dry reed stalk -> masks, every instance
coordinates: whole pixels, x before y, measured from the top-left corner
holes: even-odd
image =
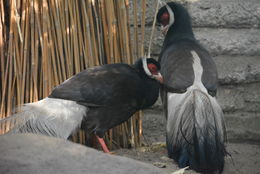
[[[106,57],[106,63],[109,62],[111,62],[110,53],[110,49],[108,49],[109,45],[109,43],[107,35],[107,30],[108,32],[107,26],[106,15],[105,13],[104,0],[100,0],[100,8],[101,14],[102,28],[104,36],[103,38],[104,40],[103,39],[104,45],[104,49]]]
[[[4,45],[6,38],[5,39],[5,34],[4,34],[6,29],[4,23],[5,25],[5,21],[4,14],[5,16],[4,10],[4,6],[3,1],[0,1],[0,80],[1,80],[5,77],[2,75],[4,75],[3,71],[4,67],[4,49],[5,45]],[[0,99],[3,99],[1,98],[2,96],[0,95]],[[1,91],[1,87],[0,89]]]
[[[96,42],[96,37],[93,18],[93,13],[92,9],[91,0],[89,0],[88,3],[88,9],[87,7],[88,12],[88,16],[90,28],[91,38],[88,39],[93,42],[89,43],[92,45],[92,64],[91,66],[99,65],[98,58],[98,54]]]
[[[63,51],[64,50],[66,56],[67,55],[68,55],[65,59],[70,60],[70,55],[69,57],[67,44],[63,45],[62,40],[63,42],[65,36],[63,35],[64,23],[61,23],[65,20],[61,17],[58,9],[59,5],[57,1],[51,1],[53,2],[49,3],[51,6],[50,10],[51,24],[52,37],[51,44],[51,54],[53,67],[57,67],[58,68],[54,68],[53,77],[54,75],[54,82],[56,85],[62,82],[62,80],[67,78],[65,77],[67,77],[65,69],[61,70],[65,67],[64,63],[65,57]],[[68,74],[71,75],[70,69],[66,68],[68,70]],[[69,66],[70,66],[70,63],[65,64]],[[63,39],[59,39],[59,38],[63,38]],[[69,62],[71,62],[70,61],[66,61]],[[64,45],[64,49],[63,48]]]
[[[141,43],[140,50],[140,56],[144,56],[144,47],[145,31],[145,27],[146,11],[146,0],[142,0],[142,12],[141,27],[141,38],[140,45]]]
[[[3,1],[0,1],[0,81],[3,82],[4,78],[4,72],[5,66],[4,53],[6,38],[5,31],[6,33],[6,28],[5,23],[6,21],[4,15],[5,15],[4,10],[4,5]],[[3,101],[4,97],[2,94],[3,91],[2,90],[3,87],[0,84],[0,101]],[[0,127],[0,134],[4,133],[3,132],[3,129],[5,129],[1,124]],[[0,111],[2,110],[1,105],[2,102],[0,102]],[[0,115],[0,119],[4,116]]]
[[[146,0],[142,0],[142,6],[141,10],[142,8],[141,24],[141,35],[140,44],[139,48],[140,48],[138,57],[145,57],[144,52],[144,47],[145,31],[145,26],[146,10]],[[138,121],[138,129],[137,127],[138,133],[138,143],[136,144],[141,144],[141,139],[143,131],[142,130],[142,115],[143,115],[142,111],[140,111],[137,119]]]
[[[4,6],[3,1],[0,1],[0,81],[3,82],[4,76],[4,53],[5,43],[6,37],[5,39],[5,34],[4,34],[6,29],[4,23],[5,25],[4,10]],[[2,86],[0,86],[0,92],[1,90],[0,97],[0,101],[3,101],[2,90]],[[0,133],[3,128],[1,126],[0,128]],[[0,114],[0,119],[2,118]],[[1,107],[0,109],[1,111]]]
[[[134,46],[133,50],[134,48],[134,52],[133,56],[135,59],[139,56],[138,52],[139,50],[138,51],[139,46],[138,48],[139,43],[138,38],[138,27],[137,22],[138,24],[137,11],[137,0],[133,0],[133,8],[134,24],[134,40],[133,42]]]
[[[136,124],[139,118],[139,112],[137,113],[135,113],[133,117],[131,119],[131,125],[130,125],[134,131],[129,135],[131,135],[133,140],[134,140],[134,147],[138,147],[139,146],[138,141],[138,140],[140,137],[138,135],[137,126]],[[135,45],[136,47],[137,48],[130,47],[130,48],[132,51],[132,57],[134,58],[130,59],[130,63],[131,63],[135,62],[138,57],[139,57],[138,52],[139,43],[138,38],[138,30],[136,29],[136,32],[134,33],[135,43],[134,43],[130,45]],[[134,7],[134,17],[135,19],[133,20],[136,21],[135,23],[134,21],[134,27],[136,24],[136,28],[137,27],[137,7],[138,6]],[[129,33],[130,31],[130,23],[128,23],[128,27],[127,28]],[[136,50],[136,54],[135,56],[133,52],[134,48]],[[129,20],[129,13],[128,11],[127,16],[128,22]]]
[[[133,60],[132,49],[134,49],[130,46],[132,46],[130,39],[130,29],[129,10],[128,12],[129,6],[129,1],[127,0],[125,0],[125,9],[124,13],[125,17],[126,21],[125,19],[125,24],[124,24],[126,32],[124,33],[126,33],[124,37],[125,37],[126,41],[126,44],[130,44],[129,47],[125,47],[127,48],[127,63],[130,64],[134,62]]]
[[[92,1],[93,11],[92,9],[93,19],[94,20],[96,25],[95,24],[95,29],[97,41],[97,47],[99,48],[98,51],[98,59],[96,61],[96,65],[98,65],[102,62],[104,62],[103,53],[103,49],[101,41],[100,25],[100,21],[98,15],[99,17],[98,13],[98,9],[97,9],[99,5],[98,2]]]
[[[149,44],[148,49],[148,57],[150,57],[151,53],[151,49],[152,45],[153,35],[155,27],[156,19],[156,14],[154,14],[154,16],[152,28],[152,32],[151,32]],[[155,11],[157,12],[159,8],[160,1],[159,0],[157,1],[156,10]]]

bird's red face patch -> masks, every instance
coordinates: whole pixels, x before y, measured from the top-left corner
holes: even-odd
[[[151,63],[150,63],[147,65],[149,70],[153,75],[157,75],[158,74],[158,70],[156,65]]]
[[[169,14],[168,12],[165,12],[161,15],[160,20],[161,24],[164,26],[168,25],[169,23],[169,17],[170,19]]]

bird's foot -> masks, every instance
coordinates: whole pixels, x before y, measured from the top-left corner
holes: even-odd
[[[97,136],[96,136],[98,141],[100,144],[102,148],[105,153],[112,154],[109,150],[107,146],[104,141],[104,139]]]

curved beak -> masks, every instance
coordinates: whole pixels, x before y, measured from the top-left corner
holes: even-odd
[[[169,25],[165,25],[167,26],[161,26],[161,31],[165,37],[166,33],[167,34],[169,27]]]
[[[163,78],[160,72],[157,73],[159,74],[153,75],[154,79],[158,81],[159,83],[163,84]]]

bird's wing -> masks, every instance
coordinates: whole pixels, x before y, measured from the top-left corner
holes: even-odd
[[[203,69],[202,82],[205,87],[208,91],[214,95],[217,89],[218,84],[217,79],[217,73],[216,66],[214,62],[208,52],[204,49],[197,43],[181,43],[177,45],[173,45],[168,48],[161,54],[160,61],[162,69],[161,72],[163,76],[166,90],[173,92],[180,93],[185,92],[186,89],[193,84],[194,78],[194,74],[192,65],[193,63],[193,58],[191,52],[192,50],[196,52],[200,58]]]
[[[186,48],[186,50],[177,48],[173,45],[163,52],[163,53],[160,58],[161,68],[161,73],[164,79],[165,88],[168,88],[169,91],[176,92],[180,92],[184,91],[190,86],[193,84],[194,76],[192,66],[192,58],[190,52]]]
[[[206,50],[202,49],[198,49],[197,52],[201,60],[201,62],[203,69],[202,79],[201,79],[203,84],[208,91],[208,92],[211,96],[215,96],[217,91],[218,85],[218,76],[217,69],[216,65],[214,61],[210,55]]]
[[[134,97],[134,93],[138,93],[136,86],[140,85],[140,79],[137,73],[133,68],[127,65],[123,64],[115,64],[113,65],[107,65],[88,69],[77,74],[71,78],[67,80],[58,86],[54,89],[49,97],[65,99],[75,101],[80,104],[92,107],[104,106],[110,104],[112,104],[119,100],[119,101],[124,102],[124,100],[130,100]]]

